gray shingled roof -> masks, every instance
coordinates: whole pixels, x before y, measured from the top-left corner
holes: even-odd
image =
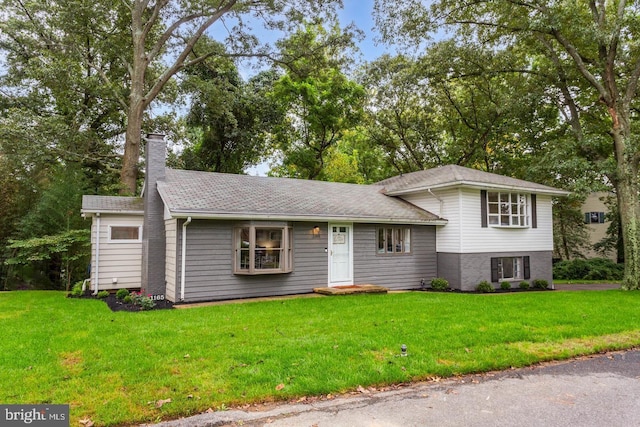
[[[294,220],[346,220],[362,222],[432,223],[446,223],[435,215],[414,206],[398,198],[383,195],[383,187],[376,185],[362,185],[280,178],[264,177],[166,169],[166,180],[158,182],[158,189],[166,207],[172,215],[181,217],[190,216],[198,218],[244,218]]]
[[[455,165],[448,165],[439,167],[405,174],[390,178],[376,184],[384,186],[387,195],[397,195],[432,189],[464,185],[469,186],[488,188],[499,188],[555,195],[565,195],[570,193],[563,190],[527,181]]]
[[[139,197],[107,196],[83,195],[81,212],[86,213],[122,213],[143,214],[144,210],[143,199]]]

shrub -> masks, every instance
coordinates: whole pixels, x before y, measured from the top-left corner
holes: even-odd
[[[548,283],[546,280],[542,279],[534,279],[532,283],[534,288],[537,289],[547,289],[548,287]]]
[[[127,295],[123,298],[123,302],[129,304],[131,304],[133,301],[133,297],[132,299],[131,295]]]
[[[105,290],[104,290],[97,293],[97,298],[103,299],[108,297],[109,296],[109,292]]]
[[[583,259],[579,259],[557,262],[553,267],[553,278],[559,280],[622,280],[624,272],[624,264],[618,264],[610,260],[601,258],[595,258],[587,260]]]
[[[528,290],[530,288],[530,284],[526,281],[521,281],[519,285],[519,288],[523,290]]]
[[[500,288],[503,290],[510,290],[511,288],[511,283],[507,281],[503,281],[502,283],[501,281]]]
[[[479,283],[476,288],[476,291],[484,293],[488,293],[495,292],[495,290],[492,284],[485,280]]]
[[[133,304],[140,306],[142,310],[150,310],[155,307],[156,303],[151,298],[140,293],[131,292],[130,296],[131,296]]]
[[[449,288],[449,284],[447,280],[443,278],[435,278],[431,280],[431,288],[434,290],[440,291],[444,291],[448,289]]]
[[[129,291],[126,289],[119,289],[116,293],[116,297],[117,299],[122,300],[127,296],[129,295]]]
[[[74,284],[70,293],[71,296],[78,297],[82,296],[83,292],[82,290],[82,286],[83,282],[81,281],[79,281]]]

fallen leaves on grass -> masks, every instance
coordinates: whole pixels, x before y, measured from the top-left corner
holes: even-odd
[[[94,422],[89,418],[85,418],[80,420],[79,419],[79,424],[80,424],[85,427],[92,427],[94,426]]]
[[[282,383],[278,384],[275,388],[275,390],[279,391],[280,390],[281,390],[286,386]]]

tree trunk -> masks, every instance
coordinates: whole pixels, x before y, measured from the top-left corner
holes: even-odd
[[[136,107],[130,106],[127,116],[127,122],[124,153],[122,161],[121,175],[120,179],[122,187],[120,191],[121,195],[132,195],[136,193],[138,173],[138,163],[140,152],[142,125],[142,118],[144,110],[141,106]]]
[[[138,162],[140,155],[140,151],[143,116],[148,103],[145,99],[145,76],[149,61],[145,48],[146,34],[144,30],[142,15],[144,10],[143,2],[136,1],[132,14],[132,35],[133,55],[129,72],[131,80],[131,89],[127,114],[127,121],[124,152],[120,179],[122,187],[120,191],[122,195],[132,195],[136,193],[138,170]]]
[[[625,269],[622,288],[628,290],[635,290],[640,289],[640,231],[638,221],[640,217],[640,205],[638,179],[638,163],[635,154],[631,148],[630,125],[628,114],[624,115],[624,109],[618,106],[608,108],[613,122],[613,136],[617,166],[617,180],[616,184],[618,205],[619,209],[625,260]]]

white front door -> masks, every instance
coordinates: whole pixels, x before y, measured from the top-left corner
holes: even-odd
[[[349,285],[353,285],[353,267],[352,244],[352,228],[351,224],[329,224],[329,286]]]

